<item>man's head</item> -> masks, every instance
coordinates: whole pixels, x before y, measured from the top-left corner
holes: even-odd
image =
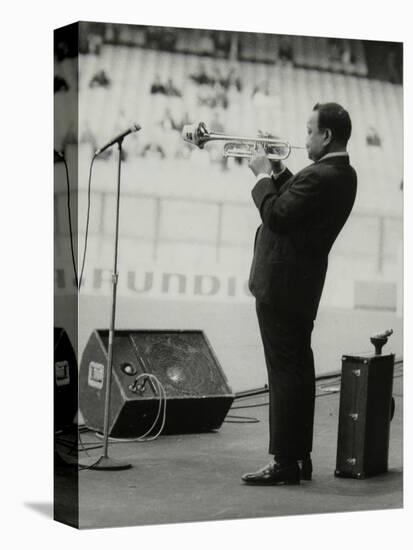
[[[346,110],[337,103],[317,103],[314,107],[307,124],[307,133],[306,146],[309,158],[314,161],[318,160],[327,153],[332,152],[345,151],[347,143],[350,137],[352,128],[350,116]]]

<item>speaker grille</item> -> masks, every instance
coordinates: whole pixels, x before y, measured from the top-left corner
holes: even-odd
[[[187,396],[221,395],[228,392],[227,384],[220,370],[216,366],[217,361],[201,332],[176,333],[170,332],[149,333],[131,333],[130,338],[134,349],[145,371],[156,375],[163,385],[168,396]]]

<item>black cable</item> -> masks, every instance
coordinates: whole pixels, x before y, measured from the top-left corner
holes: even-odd
[[[74,251],[73,236],[72,224],[71,215],[70,192],[70,186],[68,166],[64,155],[60,153],[59,157],[63,161],[65,168],[66,175],[67,195],[67,201],[68,219],[69,227],[70,243],[72,259],[72,263],[75,277],[76,287],[78,287],[78,277],[77,273],[75,255]]]
[[[96,461],[89,465],[87,465],[79,464],[78,469],[78,471],[88,470],[93,468],[100,460],[101,457],[99,457]]]
[[[93,431],[85,425],[80,425],[78,428],[78,431],[81,433],[85,433]]]
[[[241,416],[231,415],[227,415],[225,420],[223,421],[226,423],[238,423],[242,424],[251,423],[258,423],[261,421],[260,420],[254,417]],[[243,421],[233,420],[226,420],[229,418],[241,419]]]
[[[231,407],[231,410],[251,408],[255,408],[269,405],[268,401],[265,402],[246,405],[240,405],[235,407]],[[341,390],[337,389],[338,390],[324,391],[320,393],[316,393],[315,398],[322,397],[334,394],[339,392]],[[317,381],[319,380],[332,379],[341,379],[341,374],[339,375],[333,374],[335,375],[328,375],[317,377]],[[393,375],[393,380],[398,378],[403,377],[403,373],[397,373]],[[395,361],[395,365],[403,363],[403,359],[399,359],[401,360]],[[264,390],[260,391],[259,393],[264,393]],[[248,397],[251,395],[245,395],[244,397]],[[323,384],[320,388],[325,387]],[[269,392],[265,389],[265,393]]]
[[[55,443],[59,445],[60,447],[64,447],[70,450],[69,453],[69,454],[73,451],[74,447],[74,446],[73,442],[68,442],[67,440],[63,440],[56,438],[55,439]]]
[[[79,431],[90,431],[82,428],[77,431],[78,434],[77,441],[75,441],[70,445],[68,440],[61,437],[55,439],[60,445],[64,447],[69,448],[69,450],[66,454],[67,457],[76,453],[77,460],[72,462],[67,462],[60,454],[59,457],[64,464],[71,467],[75,468],[79,471],[83,470],[90,469],[100,460],[100,458],[94,462],[90,465],[79,464],[78,460],[78,456],[79,452],[85,452],[87,456],[91,458],[87,451],[90,450],[103,447],[103,445],[94,446],[90,447],[86,447],[83,442]],[[79,448],[79,443],[80,445],[81,448]]]
[[[79,430],[78,433],[78,446],[77,450],[78,452],[82,452],[83,451],[87,453],[85,454],[89,454],[87,452],[88,449],[85,446],[85,445],[82,440],[82,438]],[[80,443],[80,447],[79,449],[79,445]]]
[[[233,407],[231,407],[231,410],[241,409],[250,408],[255,408],[257,407],[269,405],[269,403],[267,400],[266,402],[253,404],[248,405]]]
[[[258,423],[261,421],[254,417],[231,415],[227,415],[223,423],[230,423],[247,424]],[[255,408],[269,405],[268,401],[265,402],[233,407],[230,410],[249,408]],[[79,438],[82,449],[78,449],[78,452],[86,451],[96,449],[104,447],[101,445],[93,445],[86,447],[83,443],[79,433]],[[314,396],[317,398],[339,393],[339,389],[331,391],[319,393]],[[332,378],[330,379],[341,378],[341,375],[328,375],[316,378],[318,380]],[[134,440],[115,440],[111,439],[110,444],[119,444],[131,442]],[[82,426],[78,431],[87,432],[91,432],[96,436],[98,435],[86,426]],[[79,470],[91,469],[98,461],[89,466],[79,465]],[[394,375],[394,378],[398,378],[403,376],[403,374]],[[397,364],[403,363],[403,359],[394,363]],[[393,394],[399,397],[403,397],[397,394]],[[227,420],[229,419],[238,419],[236,420]]]
[[[87,207],[86,225],[85,229],[84,248],[82,262],[80,275],[78,287],[80,289],[82,281],[85,262],[88,238],[89,222],[90,216],[91,194],[91,184],[92,170],[94,162],[96,158],[96,154],[92,158],[90,165],[88,182]]]
[[[78,471],[86,470],[91,469],[100,461],[100,456],[98,459],[91,464],[90,465],[78,464]],[[80,452],[78,448],[78,453],[84,451],[89,458],[90,456],[87,451],[89,450],[84,445],[79,432],[78,433],[78,439],[82,448]],[[97,447],[95,448],[103,447],[103,444],[102,446]]]
[[[93,445],[91,446],[83,446],[83,448],[78,450],[78,452],[86,452],[87,454],[87,451],[92,450],[103,448],[103,445]]]

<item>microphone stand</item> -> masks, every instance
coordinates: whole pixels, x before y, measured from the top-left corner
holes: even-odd
[[[112,302],[107,362],[104,413],[103,446],[103,453],[99,460],[89,468],[99,470],[123,470],[131,468],[132,464],[122,461],[114,460],[108,456],[109,426],[110,403],[111,397],[113,357],[113,347],[115,331],[116,300],[118,276],[117,268],[118,254],[119,226],[120,196],[121,167],[122,149],[122,143],[124,136],[118,139],[118,162],[117,185],[116,214],[115,244],[114,251],[114,264],[112,276]]]

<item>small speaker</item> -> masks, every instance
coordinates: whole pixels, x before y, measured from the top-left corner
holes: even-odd
[[[145,433],[153,424],[159,407],[159,397],[154,384],[149,381],[137,392],[135,378],[144,373],[155,375],[164,387],[166,394],[166,420],[163,433],[193,433],[215,430],[221,426],[234,398],[224,373],[203,331],[139,331],[123,330],[116,331],[113,344],[113,359],[111,397],[109,417],[109,434],[114,437],[137,437]],[[80,370],[80,407],[86,426],[102,433],[103,425],[109,330],[96,330],[91,335],[83,353]]]
[[[78,409],[78,368],[76,355],[66,331],[62,328],[54,327],[54,427],[55,431],[63,429],[68,426],[72,425]]]

